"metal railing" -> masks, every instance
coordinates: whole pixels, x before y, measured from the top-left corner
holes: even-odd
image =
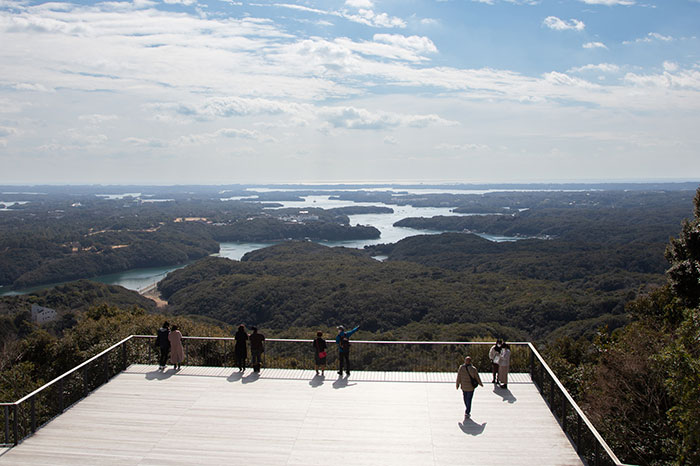
[[[4,428],[4,437],[0,439],[0,446],[16,445],[31,435],[42,426],[134,363],[156,364],[158,356],[153,344],[156,336],[146,335],[131,335],[13,403],[0,403],[0,428]],[[352,370],[404,371],[413,372],[454,372],[466,355],[470,355],[475,366],[482,371],[490,372],[491,364],[487,354],[493,342],[366,341],[352,339],[351,354]],[[589,466],[624,466],[575,402],[533,345],[528,342],[511,342],[511,371],[516,372],[527,372],[579,455]],[[183,337],[185,356],[184,366],[235,367],[234,349],[235,339],[228,337]],[[262,366],[270,368],[314,369],[314,352],[311,339],[266,339]],[[328,341],[327,367],[332,368],[338,363],[333,341]]]

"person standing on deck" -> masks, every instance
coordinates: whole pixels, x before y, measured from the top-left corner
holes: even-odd
[[[175,371],[180,369],[180,364],[184,359],[184,351],[182,341],[182,335],[177,326],[173,325],[168,337],[170,343],[171,351],[171,362],[174,366]]]
[[[457,389],[462,389],[463,393],[463,399],[465,406],[465,418],[469,418],[471,410],[474,391],[477,385],[484,387],[483,386],[478,371],[472,364],[472,360],[470,356],[466,356],[464,364],[460,366],[457,373],[456,386]]]
[[[325,340],[323,337],[323,333],[319,331],[316,338],[313,343],[314,349],[315,370],[317,375],[325,375],[325,369],[327,357],[327,345]],[[319,374],[319,366],[321,369],[321,373]]]
[[[264,345],[265,337],[263,334],[259,333],[257,327],[253,326],[252,329],[253,332],[250,336],[250,343],[252,362],[253,368],[255,372],[260,372],[261,366],[261,357],[264,350]]]
[[[508,377],[510,363],[511,353],[510,349],[508,344],[504,342],[499,360],[499,371],[498,378],[501,384],[500,387],[506,389],[507,389]]]
[[[249,337],[245,330],[245,327],[242,323],[238,328],[238,329],[235,335],[234,334],[235,342],[234,353],[237,367],[238,367],[240,372],[245,370],[247,354],[247,342]]]
[[[492,371],[493,379],[491,383],[498,384],[498,380],[499,362],[502,344],[502,340],[499,338],[494,346],[492,346],[489,352],[489,357],[492,362]]]
[[[169,324],[166,320],[162,326],[162,327],[158,329],[157,334],[155,345],[156,349],[159,350],[159,370],[164,370],[167,363],[170,344],[168,337],[170,332],[169,328]]]
[[[342,376],[343,371],[343,367],[345,367],[346,375],[350,377],[350,362],[349,358],[350,348],[350,336],[356,332],[359,328],[359,325],[346,333],[342,325],[337,327],[339,331],[338,335],[336,337],[336,344],[338,345],[339,353],[339,367],[338,374]]]

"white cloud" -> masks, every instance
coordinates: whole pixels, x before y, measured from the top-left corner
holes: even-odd
[[[359,9],[357,14],[345,14],[344,17],[352,21],[374,27],[397,28],[406,28],[406,23],[403,19],[396,17],[391,17],[385,13],[376,14],[373,10],[367,9]]]
[[[399,127],[399,126],[422,128],[429,126],[451,126],[457,123],[442,119],[437,115],[412,115],[378,111],[370,111],[366,109],[351,107],[325,107],[320,112],[321,117],[329,123],[335,128],[371,130],[376,130]]]
[[[627,45],[636,43],[640,43],[663,42],[670,42],[674,40],[673,36],[668,36],[664,35],[654,32],[650,32],[644,37],[629,41],[624,41],[623,44]]]
[[[45,92],[53,92],[54,90],[53,88],[49,88],[42,84],[36,83],[17,83],[12,86],[14,89],[26,91]]]
[[[133,137],[129,137],[124,139],[124,143],[125,142],[131,145],[139,147],[143,147],[158,148],[167,147],[168,144],[166,142],[159,139],[152,139]]]
[[[81,115],[77,118],[82,121],[86,121],[94,125],[100,124],[106,121],[110,121],[117,120],[119,117],[116,115],[110,114],[112,115],[100,114],[90,114],[88,115]]]
[[[370,9],[374,7],[373,2],[370,0],[346,0],[345,5],[355,8],[359,8]]]
[[[397,28],[406,28],[406,23],[403,19],[396,17],[392,17],[385,13],[377,13],[369,7],[365,8],[358,8],[357,12],[325,10],[298,5],[277,3],[272,6],[291,9],[322,15],[340,17],[350,21],[366,25],[372,27]]]
[[[621,5],[629,6],[630,5],[634,5],[636,2],[633,0],[578,0],[584,3],[594,5],[604,5],[608,6]]]
[[[435,53],[438,51],[436,46],[428,37],[418,36],[407,36],[395,34],[375,34],[373,37],[374,41],[397,46],[406,49],[412,50],[420,54],[423,53]]]
[[[1,126],[0,127],[0,137],[6,137],[15,135],[18,133],[17,129],[13,127]]]
[[[548,16],[543,22],[544,25],[551,29],[559,31],[568,30],[572,30],[581,31],[585,29],[585,24],[581,21],[577,19],[573,19],[566,21],[554,16]]]
[[[647,89],[654,88],[661,90],[700,91],[700,70],[696,69],[688,70],[679,69],[674,63],[669,65],[667,61],[664,65],[665,69],[663,73],[655,74],[645,74],[627,73],[624,77],[624,81],[635,86],[647,88]]]
[[[384,144],[391,145],[398,145],[398,141],[395,137],[391,136],[385,136],[383,140]]]
[[[454,144],[442,143],[435,146],[435,149],[445,151],[463,152],[484,151],[490,151],[491,147],[485,144],[477,144],[473,143],[461,144]]]
[[[608,49],[608,48],[604,43],[600,42],[587,42],[582,45],[583,48],[588,49],[593,49],[597,48]]]
[[[607,63],[602,63],[598,64],[589,64],[579,67],[572,68],[567,71],[568,72],[578,73],[591,71],[607,73],[616,73],[620,71],[620,67],[618,65]]]

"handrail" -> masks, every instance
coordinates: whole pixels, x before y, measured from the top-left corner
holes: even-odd
[[[352,339],[351,343],[374,344],[388,344],[411,345],[493,345],[494,341],[474,342],[440,341],[413,341],[375,340],[358,340]],[[234,341],[236,337],[209,337],[183,336],[183,339],[196,340],[215,340]],[[288,339],[266,338],[265,341],[270,342],[287,342],[310,343],[314,341],[313,339]],[[156,338],[156,335],[131,335],[135,338]],[[530,342],[508,342],[509,345],[516,345],[525,346],[530,344]]]
[[[581,418],[595,439],[603,448],[605,452],[610,458],[614,462],[615,466],[632,466],[621,462],[610,447],[584,413],[548,365],[532,343],[527,343],[531,351],[554,382],[559,390],[563,395],[575,411],[577,415]]]
[[[87,365],[105,355],[124,343],[132,339],[135,336],[131,335],[130,336],[113,345],[107,349],[87,360],[70,370],[50,381],[29,394],[11,404],[20,404],[42,391],[48,388],[60,380],[72,374]]]

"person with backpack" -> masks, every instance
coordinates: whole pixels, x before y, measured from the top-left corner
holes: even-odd
[[[358,326],[349,331],[345,332],[343,325],[337,327],[339,331],[338,335],[336,337],[336,341],[339,351],[339,366],[338,375],[343,375],[343,367],[345,367],[346,375],[350,377],[350,362],[349,358],[350,348],[350,336],[356,332],[360,328]]]
[[[170,334],[169,326],[169,322],[165,321],[162,326],[162,327],[157,330],[157,335],[155,343],[155,347],[159,352],[159,370],[164,370],[166,366],[168,358],[168,354],[170,349],[169,332]]]
[[[261,357],[264,350],[264,346],[265,336],[261,333],[259,333],[256,326],[251,327],[253,333],[249,336],[252,361],[254,372],[259,373],[261,369]]]
[[[470,417],[472,402],[475,388],[478,386],[483,386],[477,369],[472,364],[472,360],[470,356],[465,356],[465,362],[459,368],[457,373],[456,386],[457,389],[462,389],[463,393],[463,399],[465,406],[465,419]]]

